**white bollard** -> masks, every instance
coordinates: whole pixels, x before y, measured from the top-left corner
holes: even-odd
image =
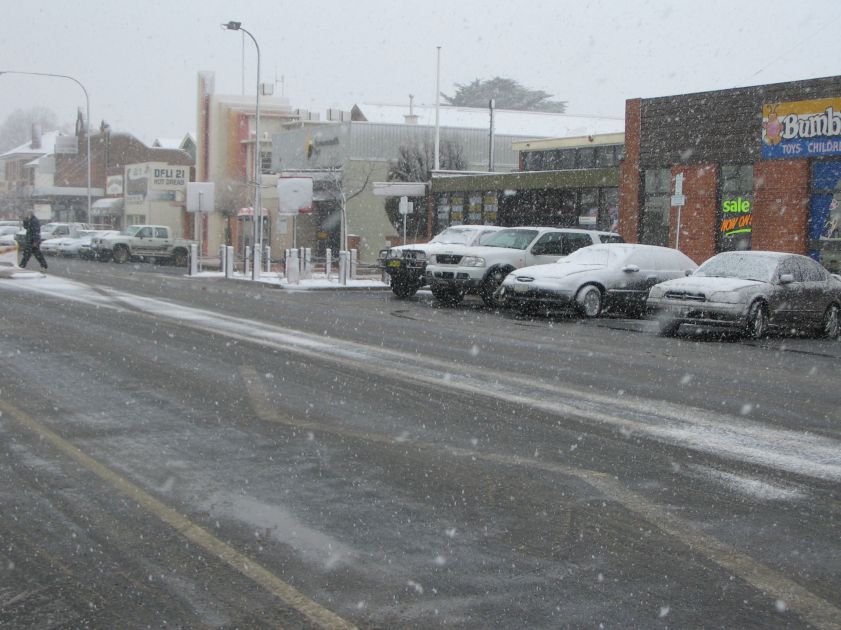
[[[312,252],[311,248],[304,248],[303,271],[303,279],[312,279]]]
[[[198,271],[198,245],[194,243],[190,245],[190,270],[189,275],[193,276],[197,275]]]
[[[343,286],[347,285],[349,268],[349,252],[345,251],[339,251],[339,284]]]
[[[325,271],[326,279],[330,281],[332,270],[332,252],[331,248],[326,248],[325,253]]]
[[[227,278],[233,278],[235,255],[233,246],[226,246],[225,267],[225,274]]]
[[[351,279],[356,279],[357,275],[358,259],[358,252],[355,248],[350,251],[350,268],[349,275]]]
[[[226,260],[227,248],[224,244],[220,244],[219,249],[219,261],[220,259],[219,271],[224,273],[226,266]]]
[[[268,246],[264,246],[264,251],[265,269],[266,273],[271,273],[271,247],[267,245]]]
[[[298,284],[300,280],[300,266],[298,249],[290,249],[286,264],[287,278],[288,283],[293,284]]]
[[[244,275],[248,278],[250,275],[250,270],[251,250],[251,246],[246,246],[244,256]]]
[[[255,246],[253,250],[253,268],[255,272],[254,275],[255,279],[259,279],[261,273],[262,267],[262,252],[260,246]]]

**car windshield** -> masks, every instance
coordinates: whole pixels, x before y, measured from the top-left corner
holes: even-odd
[[[137,225],[133,225],[127,227],[119,233],[122,235],[129,236],[133,236],[144,226]]]
[[[532,229],[506,229],[493,234],[483,245],[489,247],[495,247],[525,250],[538,234],[538,230]]]
[[[557,264],[570,264],[598,266],[606,266],[610,259],[611,253],[608,247],[589,246],[579,249],[568,256],[557,261]]]
[[[445,230],[432,239],[431,243],[452,244],[468,244],[476,230],[464,228],[452,227]]]
[[[713,257],[698,268],[693,275],[697,276],[731,278],[768,282],[772,279],[774,271],[779,261],[777,257],[727,253]]]

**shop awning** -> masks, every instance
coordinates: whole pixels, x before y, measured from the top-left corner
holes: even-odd
[[[94,202],[91,207],[91,214],[97,216],[102,216],[122,211],[124,206],[124,199],[121,197],[116,197],[114,198],[103,198]]]

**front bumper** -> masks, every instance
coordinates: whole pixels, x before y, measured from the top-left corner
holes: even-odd
[[[514,282],[512,283],[504,283],[497,294],[502,299],[511,304],[522,304],[527,303],[542,304],[566,307],[574,304],[575,294],[574,290],[565,290],[551,285],[538,282]]]
[[[479,287],[483,284],[487,268],[483,267],[472,267],[446,266],[428,265],[426,272],[426,282],[431,285],[455,287],[461,289],[474,289]]]
[[[729,328],[740,328],[746,326],[747,316],[747,305],[743,303],[699,302],[686,300],[677,300],[662,298],[648,298],[647,305],[647,310],[649,314],[659,319],[668,320],[680,323]]]

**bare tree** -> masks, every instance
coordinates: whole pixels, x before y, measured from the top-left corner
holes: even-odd
[[[434,148],[425,142],[422,144],[404,145],[400,147],[398,159],[389,166],[388,181],[423,182],[430,182],[432,169],[434,165]],[[416,239],[422,235],[428,235],[432,226],[428,226],[426,208],[429,196],[410,198],[415,210],[412,215],[407,216],[407,234]],[[449,141],[441,141],[439,152],[439,159],[441,170],[465,170],[467,165],[463,155],[463,149],[459,144]],[[397,231],[401,231],[403,218],[399,213],[399,202],[397,198],[389,197],[386,202],[386,210],[388,218]]]
[[[11,113],[0,126],[0,153],[25,143],[32,138],[32,124],[39,124],[43,132],[56,131],[59,127],[56,115],[52,110],[42,107],[34,107],[28,110],[18,109]]]

